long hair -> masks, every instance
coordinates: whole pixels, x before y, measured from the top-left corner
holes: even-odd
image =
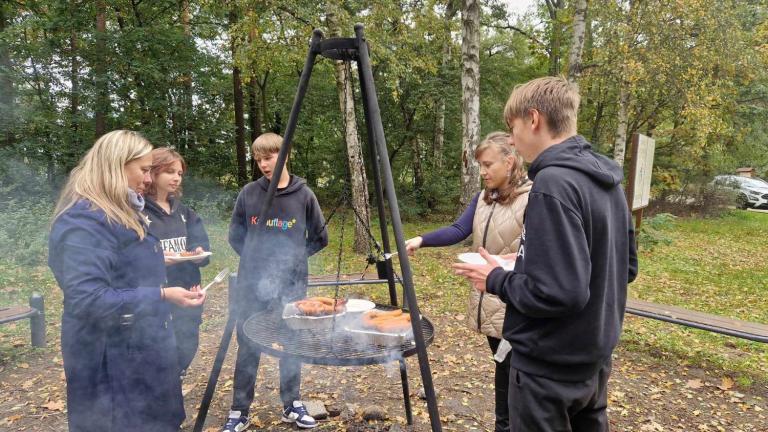
[[[476,149],[474,155],[477,160],[488,148],[495,148],[503,159],[509,157],[513,157],[513,165],[506,182],[500,187],[494,190],[485,189],[484,193],[482,198],[486,204],[491,204],[494,200],[500,204],[506,204],[511,202],[523,192],[517,191],[518,187],[524,184],[527,180],[527,172],[524,165],[524,158],[509,144],[510,136],[507,132],[493,132],[488,134]]]
[[[179,161],[183,172],[187,172],[187,166],[184,159],[179,153],[172,149],[167,147],[162,147],[152,150],[153,159],[150,174],[153,180],[145,192],[146,195],[154,199],[157,195],[157,189],[155,180],[158,175],[166,171],[174,162]],[[181,184],[177,190],[173,195],[178,200],[182,195],[182,185]]]
[[[145,235],[145,231],[138,218],[137,212],[131,207],[128,196],[129,188],[124,166],[129,162],[149,154],[152,149],[150,142],[137,132],[126,130],[115,130],[100,137],[71,172],[68,180],[62,191],[54,212],[54,220],[81,199],[88,199],[94,209],[98,208],[105,212],[108,221],[122,225],[136,232],[142,240]]]

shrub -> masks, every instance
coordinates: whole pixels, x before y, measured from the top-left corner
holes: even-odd
[[[671,243],[671,238],[664,232],[672,228],[673,223],[677,217],[669,213],[660,213],[652,217],[645,219],[642,223],[636,235],[637,248],[646,250],[651,249],[655,246],[661,244],[667,245]]]

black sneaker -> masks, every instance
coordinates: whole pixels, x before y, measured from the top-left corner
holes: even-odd
[[[293,423],[295,422],[298,427],[307,429],[317,427],[317,421],[309,415],[303,403],[299,401],[293,401],[292,405],[285,407],[283,411],[281,421],[288,423]]]
[[[226,422],[221,431],[222,432],[240,432],[246,430],[250,424],[249,415],[241,415],[241,411],[230,411],[229,416]]]

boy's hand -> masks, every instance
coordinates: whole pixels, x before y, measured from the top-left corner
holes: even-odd
[[[503,260],[508,262],[512,262],[516,261],[516,259],[517,253],[511,253],[509,254],[499,255],[499,257]]]
[[[484,248],[480,247],[478,251],[485,260],[487,264],[454,263],[452,266],[456,274],[466,277],[473,285],[475,289],[482,292],[486,292],[486,282],[488,274],[494,269],[501,266]]]

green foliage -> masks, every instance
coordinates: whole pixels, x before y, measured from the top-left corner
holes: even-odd
[[[652,217],[643,220],[639,229],[636,233],[636,241],[638,249],[646,250],[651,249],[655,246],[660,244],[667,245],[671,244],[671,238],[664,232],[672,228],[672,224],[677,217],[668,213],[660,213]]]
[[[637,279],[629,288],[631,297],[754,322],[768,322],[768,310],[764,301],[768,264],[764,248],[768,227],[765,214],[745,211],[735,211],[716,218],[678,218],[665,224],[663,232],[672,242],[657,245],[651,249],[640,249],[640,271]],[[763,344],[735,339],[645,319],[629,320],[622,338],[636,349],[662,353],[695,364],[709,364],[764,381],[768,378],[768,348]]]

